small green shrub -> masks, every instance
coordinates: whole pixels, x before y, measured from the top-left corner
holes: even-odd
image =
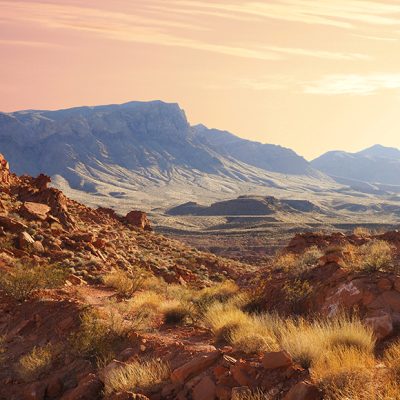
[[[39,265],[33,266],[30,265],[16,264],[11,270],[0,277],[0,288],[8,295],[19,301],[27,300],[36,290],[49,288],[55,288],[64,284],[66,277],[66,272],[55,266],[43,266]]]

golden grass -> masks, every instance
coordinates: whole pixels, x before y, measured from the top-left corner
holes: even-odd
[[[204,311],[206,309],[214,303],[219,302],[225,302],[234,296],[239,293],[239,287],[233,282],[228,280],[218,284],[205,288],[198,292],[194,296],[193,301],[199,309]]]
[[[280,342],[282,347],[289,352],[296,361],[300,363],[303,367],[308,368],[317,361],[321,355],[336,348],[352,348],[370,354],[373,352],[375,341],[372,330],[364,325],[357,317],[352,318],[341,315],[328,320],[317,320],[312,322],[308,322],[303,319],[282,321],[282,327],[280,331]]]
[[[214,303],[206,312],[204,318],[205,323],[214,333],[217,341],[223,341],[232,345],[238,350],[247,353],[255,353],[277,349],[278,345],[269,319],[261,316],[250,316],[238,308],[230,304]]]
[[[243,391],[245,392],[241,394],[236,394],[235,399],[236,400],[267,400],[271,399],[272,400],[272,397],[268,396],[266,393],[259,389],[253,390],[248,389],[250,390]]]
[[[383,361],[386,366],[390,369],[392,375],[396,380],[400,381],[400,341],[397,341],[393,343],[385,350],[383,357]]]
[[[105,387],[105,393],[109,394],[113,392],[126,391],[136,392],[139,390],[147,390],[152,389],[168,379],[170,375],[170,369],[168,364],[159,359],[151,359],[153,360],[141,361],[136,361],[124,366],[111,371],[106,378]]]
[[[371,232],[368,228],[364,227],[357,227],[353,230],[353,234],[360,237],[369,237],[371,236]]]
[[[347,268],[352,270],[369,272],[378,271],[391,271],[393,268],[393,249],[386,241],[378,240],[373,240],[361,246],[355,246],[350,244],[345,246],[343,249],[345,257],[344,258]]]
[[[78,332],[72,335],[70,340],[73,350],[77,353],[90,358],[94,358],[100,360],[110,360],[114,355],[114,346],[119,342],[125,338],[132,329],[130,324],[116,311],[114,307],[109,305],[103,311],[92,309],[86,310],[81,316],[81,324]]]
[[[321,355],[313,365],[311,374],[313,378],[324,391],[325,395],[324,398],[328,400],[356,399],[374,399],[377,391],[377,388],[373,381],[373,376],[375,364],[375,359],[372,354],[353,347],[338,347]]]
[[[21,378],[25,381],[29,381],[37,379],[42,373],[46,372],[50,369],[53,359],[53,348],[50,344],[42,347],[35,347],[28,353],[22,356],[19,360],[17,366],[17,371]]]
[[[123,270],[119,269],[115,269],[103,277],[103,281],[105,285],[112,288],[116,290],[118,294],[125,297],[129,297],[131,296],[144,285],[146,278],[138,272],[135,274],[130,274]]]
[[[299,273],[303,272],[317,265],[319,259],[323,256],[323,251],[319,250],[317,246],[312,246],[304,251],[301,255],[297,254],[289,253],[280,255],[276,257],[273,263],[274,268],[285,271],[283,272]]]

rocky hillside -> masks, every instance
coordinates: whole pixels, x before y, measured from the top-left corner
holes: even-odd
[[[305,234],[294,237],[283,251],[258,268],[201,252],[152,232],[151,224],[143,212],[134,210],[123,217],[106,208],[91,209],[66,197],[61,191],[47,187],[51,179],[44,175],[18,177],[10,172],[8,162],[0,155],[0,398],[10,400],[174,400],[254,400],[266,398],[273,400],[395,399],[400,390],[398,381],[399,359],[398,333],[400,306],[400,232],[374,234],[362,229],[352,234]]]
[[[309,163],[289,149],[247,141],[226,132],[190,126],[183,111],[178,105],[155,102],[132,102],[120,105],[84,107],[55,111],[23,111],[11,113],[0,113],[0,149],[12,164],[19,175],[25,173],[35,176],[42,172],[52,177],[53,184],[76,199],[84,200],[86,204],[118,206],[120,210],[127,211],[133,205],[140,207],[140,199],[146,208],[177,204],[181,200],[218,199],[230,197],[232,193],[246,194],[249,189],[264,191],[268,188],[284,191],[293,188],[319,191],[322,186],[331,188],[335,186],[329,178],[313,169]],[[161,189],[164,196],[158,196]]]

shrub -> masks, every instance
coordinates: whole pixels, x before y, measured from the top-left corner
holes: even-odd
[[[296,279],[293,281],[286,282],[282,288],[285,300],[290,304],[294,312],[299,312],[302,304],[305,300],[312,292],[312,287],[308,281],[299,279]]]
[[[8,295],[19,301],[27,300],[37,289],[54,288],[60,286],[65,282],[66,275],[65,271],[53,266],[44,266],[38,265],[34,266],[28,265],[16,264],[11,270],[0,277],[0,288]]]
[[[111,371],[106,378],[105,387],[105,393],[109,394],[113,392],[128,391],[136,392],[142,390],[151,390],[155,388],[160,384],[168,379],[170,375],[170,370],[169,365],[159,359],[152,359],[146,361],[142,360],[131,363]]]
[[[373,240],[359,247],[348,245],[344,247],[345,260],[347,268],[358,271],[370,272],[377,271],[391,271],[393,268],[393,251],[391,247],[387,242],[379,240]]]
[[[103,311],[103,316],[99,310],[89,309],[83,312],[81,316],[81,321],[80,330],[71,336],[71,341],[72,349],[77,353],[89,358],[108,360],[114,355],[114,349],[115,345],[126,337],[130,330],[130,326],[125,323],[121,316],[110,307]]]
[[[135,274],[126,272],[125,270],[117,269],[103,276],[103,281],[105,285],[115,289],[119,295],[126,297],[130,297],[131,296],[144,285],[146,278],[144,275],[137,271]]]
[[[38,379],[40,375],[49,370],[51,366],[53,359],[53,347],[49,344],[43,347],[35,347],[28,353],[22,356],[19,360],[17,367],[18,372],[21,377],[24,381],[28,381]]]
[[[318,261],[323,255],[322,251],[317,248],[317,246],[313,246],[305,250],[301,255],[290,253],[280,255],[274,260],[273,264],[274,268],[281,270],[285,272],[296,273],[301,273],[308,270],[316,265]]]
[[[230,281],[226,281],[213,285],[213,286],[202,289],[195,297],[193,300],[196,305],[201,311],[205,311],[208,307],[214,303],[219,302],[225,302],[239,292],[239,288],[234,282]]]
[[[353,234],[360,237],[369,237],[371,236],[371,232],[368,228],[364,227],[357,227],[353,230]]]

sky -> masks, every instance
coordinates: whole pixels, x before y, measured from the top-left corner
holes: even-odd
[[[134,100],[160,100],[179,103],[184,110],[191,124],[202,123],[211,128],[228,130],[244,138],[285,146],[310,159],[330,150],[357,151],[377,143],[400,148],[400,0],[268,0],[260,1],[224,0],[0,0],[0,110],[6,112],[24,109],[58,109],[76,106],[121,103]]]

